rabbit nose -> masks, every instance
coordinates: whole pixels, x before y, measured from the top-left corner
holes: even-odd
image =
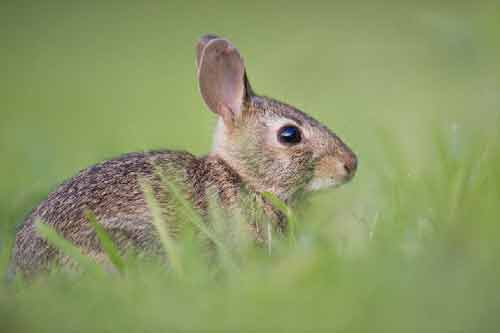
[[[351,176],[352,177],[356,171],[357,167],[357,159],[355,155],[353,154],[349,154],[345,156],[344,165],[344,169],[346,170],[347,174]]]

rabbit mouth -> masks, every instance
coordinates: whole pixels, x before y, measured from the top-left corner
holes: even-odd
[[[305,186],[305,191],[308,192],[316,191],[329,188],[334,188],[339,186],[346,182],[344,181],[340,181],[330,177],[326,178],[315,178]]]

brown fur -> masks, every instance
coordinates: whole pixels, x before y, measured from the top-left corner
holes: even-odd
[[[161,174],[181,185],[186,198],[208,223],[208,207],[213,197],[228,214],[241,209],[247,218],[255,239],[261,241],[265,238],[258,230],[250,212],[245,212],[244,200],[251,200],[253,207],[260,207],[273,222],[275,229],[285,231],[286,223],[281,215],[262,199],[260,193],[267,191],[272,192],[291,205],[300,193],[343,183],[352,178],[356,169],[356,156],[334,133],[317,121],[291,106],[253,93],[248,82],[239,53],[225,40],[206,35],[197,45],[197,62],[202,95],[210,109],[220,116],[213,151],[207,156],[198,158],[186,152],[158,151],[130,154],[92,166],[61,185],[33,210],[17,233],[12,255],[11,271],[19,271],[28,276],[45,269],[52,263],[64,265],[69,261],[36,233],[34,222],[40,220],[47,224],[86,253],[96,258],[104,257],[96,235],[84,215],[85,210],[91,210],[121,250],[136,249],[149,253],[159,254],[162,250],[140,182],[150,183],[164,219],[172,235],[176,233],[176,212],[172,199],[163,186]],[[293,146],[281,145],[276,138],[277,127],[289,124],[299,127],[304,138],[301,143]],[[222,80],[219,84],[210,80]]]

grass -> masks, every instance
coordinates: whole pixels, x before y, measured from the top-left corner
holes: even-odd
[[[238,221],[231,225],[219,216],[215,225],[204,231],[188,233],[178,242],[165,237],[163,243],[175,249],[179,269],[166,269],[162,263],[135,258],[119,258],[108,242],[108,252],[124,273],[94,272],[74,276],[57,271],[30,284],[18,281],[0,286],[0,332],[108,331],[112,332],[205,331],[490,332],[498,330],[500,263],[500,166],[499,121],[500,29],[499,4],[493,1],[475,5],[464,2],[443,3],[339,4],[293,5],[288,2],[256,3],[218,2],[214,4],[185,3],[109,4],[86,2],[79,5],[34,2],[28,6],[5,2],[0,5],[5,79],[0,81],[0,270],[6,269],[15,226],[54,186],[86,166],[124,152],[161,148],[185,149],[200,155],[209,151],[215,117],[205,109],[196,91],[193,42],[203,33],[216,32],[229,37],[244,55],[251,83],[257,91],[294,104],[333,128],[359,155],[360,166],[353,182],[339,189],[315,194],[293,210],[295,241],[274,235],[271,250],[254,248],[240,231]],[[213,262],[204,255],[203,243],[215,238],[225,254]],[[184,213],[196,231],[200,229],[188,208]],[[61,243],[49,228],[44,234]],[[101,234],[100,241],[106,243],[106,234]],[[69,244],[59,244],[74,252]]]

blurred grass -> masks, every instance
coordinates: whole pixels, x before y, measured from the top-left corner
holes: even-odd
[[[204,108],[195,82],[194,43],[201,34],[211,31],[229,37],[244,55],[250,79],[255,90],[298,106],[331,127],[360,155],[360,169],[352,184],[331,192],[315,194],[297,213],[296,246],[290,250],[248,255],[240,272],[218,280],[196,257],[197,250],[184,243],[186,264],[183,279],[175,279],[156,264],[136,262],[123,277],[71,277],[56,275],[31,285],[0,286],[0,332],[107,331],[254,331],[264,329],[279,331],[313,331],[324,330],[403,332],[497,331],[500,303],[498,295],[499,272],[500,132],[500,5],[498,1],[466,2],[302,3],[274,2],[73,2],[9,2],[0,4],[2,79],[0,83],[0,222],[1,269],[6,266],[15,225],[60,182],[93,163],[125,152],[158,148],[184,149],[200,155],[208,152],[215,117]]]

